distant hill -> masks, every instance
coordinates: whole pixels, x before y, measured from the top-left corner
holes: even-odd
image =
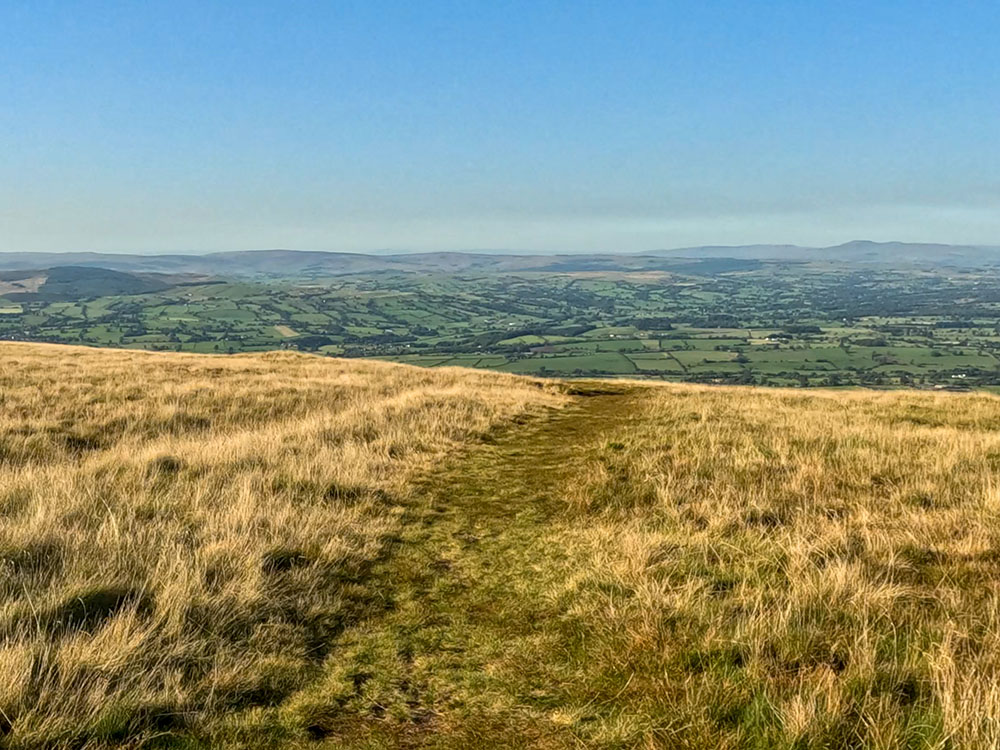
[[[626,271],[671,271],[679,273],[725,273],[746,267],[707,264],[695,271],[689,262],[723,259],[782,262],[832,262],[878,264],[907,264],[966,267],[1000,266],[1000,247],[919,243],[854,241],[831,247],[806,247],[790,245],[703,246],[656,250],[642,253],[520,254],[505,252],[456,252],[371,254],[316,251],[266,250],[224,252],[201,255],[168,254],[156,255],[92,253],[0,253],[0,271],[20,271],[56,267],[97,268],[133,274],[193,274],[228,277],[311,278],[362,273],[461,273]]]
[[[901,263],[971,267],[1000,264],[1000,247],[924,243],[880,242],[858,240],[827,247],[808,247],[789,245],[703,246],[654,251],[647,254],[660,257],[709,258],[730,258],[764,260],[803,261],[825,261],[855,263]]]
[[[39,300],[49,301],[72,300],[111,295],[127,295],[149,293],[166,289],[173,285],[162,279],[102,268],[70,266],[61,266],[41,271],[18,271],[0,274],[0,295],[12,300],[26,301]]]
[[[80,253],[0,253],[0,270],[20,271],[56,266],[108,269],[124,273],[195,274],[224,277],[309,278],[364,273],[461,273],[623,271],[670,271],[680,264],[690,267],[690,259],[676,260],[652,255],[594,254],[529,255],[450,252],[383,255],[310,251],[264,250],[217,253],[204,255],[147,255]],[[714,272],[706,265],[706,273]]]

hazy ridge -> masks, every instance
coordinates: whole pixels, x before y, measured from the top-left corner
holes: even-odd
[[[922,243],[853,241],[831,247],[807,247],[792,245],[705,246],[658,250],[641,253],[563,254],[528,254],[495,252],[449,252],[374,254],[292,250],[254,250],[198,254],[128,254],[81,252],[57,253],[12,252],[0,253],[0,270],[24,270],[68,266],[98,267],[128,272],[206,274],[239,277],[269,276],[276,277],[313,276],[392,271],[407,272],[476,272],[571,271],[601,270],[616,271],[668,270],[678,261],[690,259],[729,258],[765,261],[940,265],[967,267],[1000,265],[1000,247]]]

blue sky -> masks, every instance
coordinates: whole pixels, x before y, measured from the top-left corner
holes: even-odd
[[[699,244],[767,242],[829,245],[854,238],[1000,244],[1000,5],[994,2],[769,0],[662,2],[335,2],[69,2],[0,0],[0,250],[204,251],[278,247],[337,250],[524,249],[562,251],[628,251]]]

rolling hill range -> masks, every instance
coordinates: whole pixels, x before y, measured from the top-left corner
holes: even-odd
[[[933,266],[952,266],[966,268],[997,265],[1000,261],[1000,247],[994,246],[951,245],[947,244],[863,241],[859,240],[828,247],[806,247],[787,245],[705,246],[656,251],[649,254],[666,257],[726,258],[794,261],[798,262],[819,261],[860,264],[909,264]]]
[[[686,748],[995,747],[1000,739],[1000,459],[1000,398],[983,394],[816,391],[534,379],[458,368],[430,369],[285,352],[223,356],[126,351],[4,342],[0,344],[0,745],[6,748],[182,747],[187,748]]]
[[[201,274],[241,278],[267,277],[276,278],[309,278],[364,273],[389,272],[414,273],[447,273],[464,272],[477,273],[562,270],[654,270],[668,268],[672,262],[668,259],[646,256],[614,255],[523,255],[476,253],[423,253],[388,255],[276,250],[262,250],[198,255],[142,255],[83,253],[0,253],[0,270],[23,270],[67,265],[97,267],[125,272],[148,273]]]
[[[70,265],[102,268],[124,272],[213,275],[231,277],[311,278],[335,275],[381,272],[433,273],[482,273],[578,271],[630,271],[671,270],[678,262],[724,258],[755,261],[818,262],[974,267],[1000,265],[1000,247],[888,242],[855,241],[831,247],[803,247],[791,245],[706,246],[653,251],[639,254],[554,254],[495,252],[380,253],[372,254],[315,251],[263,250],[194,254],[171,254],[149,255],[97,253],[48,253],[14,252],[0,253],[0,271],[17,271]]]

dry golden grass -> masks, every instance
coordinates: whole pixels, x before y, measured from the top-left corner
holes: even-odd
[[[14,748],[99,745],[146,740],[203,722],[232,708],[274,704],[302,685],[322,663],[333,637],[374,605],[380,593],[365,586],[365,575],[399,529],[410,480],[448,450],[486,433],[517,416],[559,405],[566,399],[548,386],[511,376],[450,370],[430,371],[376,362],[347,362],[283,353],[230,357],[185,356],[0,343],[0,744]]]
[[[11,748],[116,745],[396,747],[655,748],[996,748],[1000,739],[1000,398],[977,394],[814,392],[628,384],[577,386],[572,400],[563,386],[500,375],[289,355],[198,357],[5,344],[0,347],[0,741]]]
[[[568,508],[587,521],[558,534],[577,551],[576,569],[588,572],[549,594],[572,599],[571,615],[587,633],[586,668],[575,678],[587,684],[624,684],[604,732],[617,725],[628,743],[654,743],[669,747],[929,747],[994,748],[1000,746],[1000,409],[1000,399],[986,395],[786,391],[669,387],[646,392],[639,419],[596,444],[583,480],[566,491]]]

